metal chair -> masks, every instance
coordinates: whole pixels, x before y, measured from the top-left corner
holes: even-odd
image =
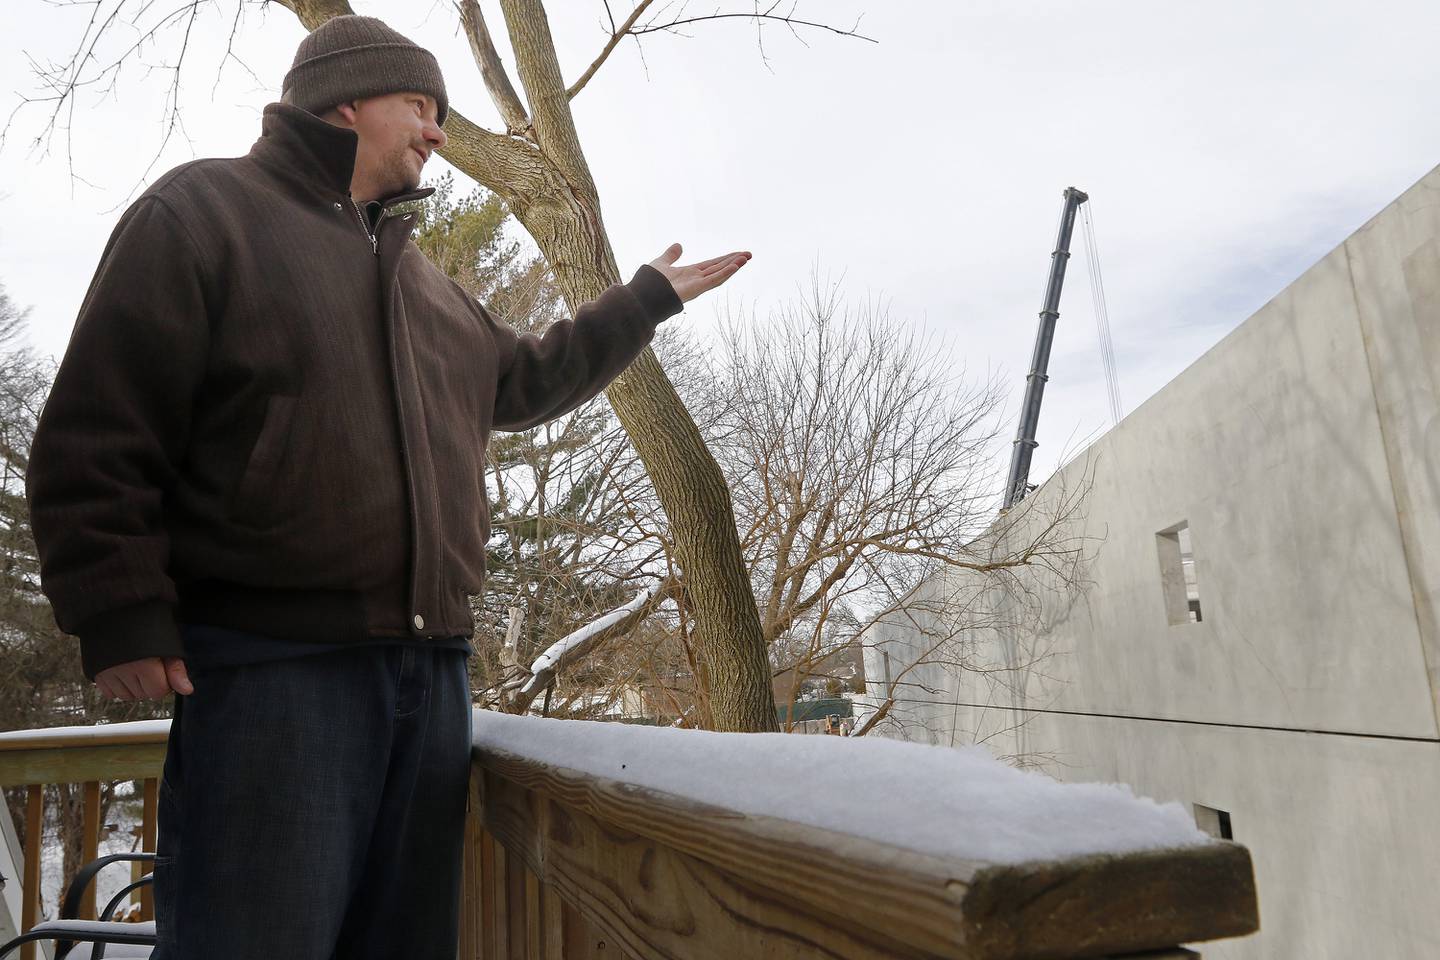
[[[56,940],[55,960],[129,960],[148,957],[156,941],[155,922],[132,923],[103,920],[92,921],[75,919],[86,890],[101,869],[115,862],[141,862],[154,864],[154,853],[119,853],[98,858],[81,868],[67,889],[62,905],[60,919],[43,922],[0,947],[0,960],[4,959],[24,943],[46,940]],[[133,890],[152,883],[153,873],[147,873],[139,879],[128,884],[113,896],[99,916],[110,917]],[[113,951],[107,950],[112,946],[118,947]]]

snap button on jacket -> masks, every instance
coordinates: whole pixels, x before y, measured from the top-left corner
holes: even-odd
[[[483,455],[492,429],[522,430],[562,415],[595,396],[646,347],[658,323],[683,309],[670,283],[648,264],[539,336],[515,332],[429,263],[409,238],[413,218],[391,214],[397,204],[429,196],[428,189],[386,199],[374,235],[348,193],[358,137],[298,108],[278,103],[265,107],[261,137],[243,157],[194,161],[166,173],[122,215],[102,255],[32,441],[26,491],[45,591],[60,629],[79,636],[86,675],[143,657],[184,654],[176,622],[208,623],[286,639],[337,642],[380,636],[446,637],[474,632],[469,596],[482,590],[489,526]]]

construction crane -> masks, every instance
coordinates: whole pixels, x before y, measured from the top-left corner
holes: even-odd
[[[1033,451],[1038,445],[1036,438],[1040,408],[1044,390],[1062,290],[1077,211],[1089,199],[1088,194],[1069,186],[1063,193],[1064,203],[1042,310],[1016,438],[1014,444],[1002,508],[1007,510],[1026,496],[1029,491],[1028,481]]]

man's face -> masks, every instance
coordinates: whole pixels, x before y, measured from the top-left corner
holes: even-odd
[[[437,105],[433,98],[422,93],[398,92],[341,104],[336,110],[359,136],[354,180],[370,185],[371,199],[389,196],[414,190],[419,185],[424,164],[431,154],[448,141],[436,121]]]

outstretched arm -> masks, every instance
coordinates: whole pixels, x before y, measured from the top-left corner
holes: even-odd
[[[640,267],[629,283],[613,285],[597,298],[580,306],[574,318],[557,321],[540,336],[519,333],[489,315],[497,352],[497,379],[493,425],[498,430],[523,431],[569,412],[595,396],[617,377],[648,345],[659,322],[681,311],[684,303],[725,282],[751,258],[749,252],[736,252],[686,266],[674,266],[682,250],[677,242],[648,264]]]

